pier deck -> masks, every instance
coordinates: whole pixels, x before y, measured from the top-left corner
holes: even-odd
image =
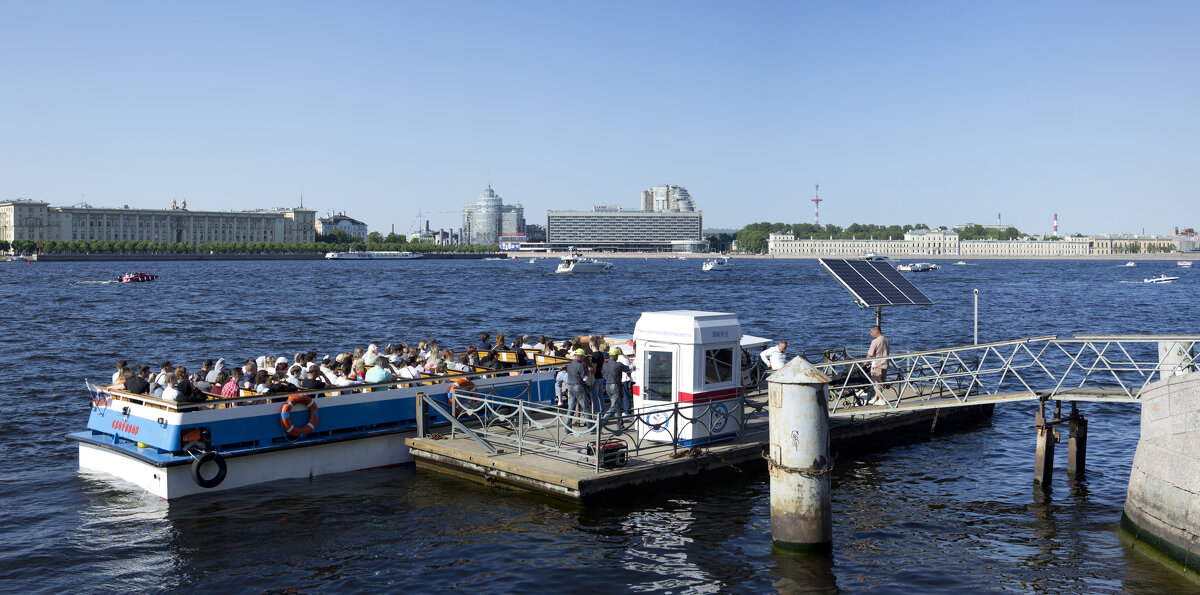
[[[765,465],[763,457],[769,440],[767,415],[761,414],[748,420],[742,437],[734,440],[691,448],[677,447],[669,443],[642,442],[638,448],[631,439],[626,464],[620,467],[595,469],[586,447],[595,439],[591,434],[570,433],[560,438],[562,447],[575,449],[579,455],[575,461],[526,450],[522,455],[515,446],[495,444],[499,452],[492,454],[481,444],[461,434],[452,437],[440,435],[410,438],[406,441],[417,467],[430,469],[489,484],[521,489],[575,502],[585,503],[615,492],[643,488],[651,485],[683,480],[718,471]],[[903,412],[879,412],[830,421],[832,452],[860,450],[869,447],[900,443],[931,432],[951,430],[990,417],[992,405],[959,405],[957,409],[939,414],[932,409]]]

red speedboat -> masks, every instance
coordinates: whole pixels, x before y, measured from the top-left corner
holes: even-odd
[[[148,282],[156,279],[157,275],[138,272],[128,273],[121,276],[118,280],[120,282]]]

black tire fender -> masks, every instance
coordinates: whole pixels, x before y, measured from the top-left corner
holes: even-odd
[[[206,451],[199,456],[194,458],[191,468],[191,477],[196,484],[201,487],[206,489],[215,487],[222,483],[228,473],[227,464],[224,457],[216,451]],[[218,472],[214,477],[207,479],[203,477],[200,470],[203,465],[210,461],[215,462],[218,467]]]

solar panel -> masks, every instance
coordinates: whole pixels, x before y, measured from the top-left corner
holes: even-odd
[[[932,301],[885,261],[876,261],[841,259],[818,259],[819,263],[850,292],[859,305],[865,307],[904,305],[933,305]]]

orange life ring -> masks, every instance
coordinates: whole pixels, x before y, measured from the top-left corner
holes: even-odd
[[[454,396],[455,391],[460,389],[465,390],[469,390],[473,389],[475,385],[471,380],[464,378],[460,378],[449,385],[447,392],[447,398],[451,407],[452,415],[457,416],[461,413],[461,409],[455,401]]]
[[[455,391],[460,389],[465,390],[470,390],[474,388],[474,383],[469,379],[463,378],[459,378],[450,385],[447,392],[448,396],[452,398]]]
[[[291,395],[283,406],[281,412],[281,421],[283,429],[289,436],[296,437],[301,437],[315,431],[318,421],[317,406],[313,399],[307,395]],[[296,427],[291,423],[290,415],[294,404],[304,406],[308,409],[309,415],[309,421],[304,427]]]

